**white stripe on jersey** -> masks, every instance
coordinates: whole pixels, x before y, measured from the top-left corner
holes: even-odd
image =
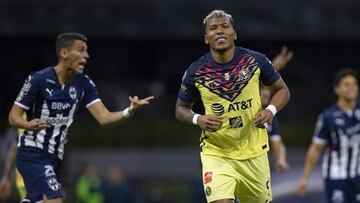
[[[98,97],[97,99],[95,99],[87,104],[86,107],[87,108],[88,108],[95,103],[101,101]]]
[[[64,125],[56,125],[54,128],[53,134],[50,140],[49,141],[49,148],[48,152],[50,153],[54,153],[55,151],[55,144],[56,146],[55,138],[60,135],[61,137],[58,149],[58,153],[57,156],[61,159],[63,158],[64,150],[64,146],[68,130],[73,121],[74,114],[76,110],[78,102],[78,99],[72,106],[72,107],[69,113],[68,117],[63,117],[61,113],[61,115],[57,114],[57,119],[65,119],[67,120],[66,127],[61,134],[60,133],[61,127]]]
[[[52,154],[55,152],[55,144],[56,146],[55,138],[59,135],[60,129],[62,125],[54,125],[53,134],[52,132],[52,137],[49,139],[48,152]],[[60,118],[62,119],[63,117],[61,115],[57,114],[56,117],[56,119],[60,119]]]
[[[19,106],[27,110],[31,109],[30,108],[24,105],[19,102],[15,101],[14,103]]]
[[[36,143],[38,148],[43,149],[44,138],[46,134],[46,129],[42,129],[41,132],[40,130],[36,136]],[[48,119],[50,112],[46,102],[45,100],[42,106],[42,109],[40,119],[44,121],[46,121]]]
[[[332,180],[335,180],[342,179],[340,175],[340,165],[339,156],[337,151],[331,151],[330,154],[331,161],[330,170],[329,178]]]
[[[352,148],[352,154],[350,162],[350,166],[349,168],[350,172],[349,176],[352,178],[356,177],[357,173],[356,168],[357,165],[359,165],[357,162],[358,157],[359,159],[359,142],[357,142],[355,141],[350,143]]]
[[[339,130],[338,133],[339,133],[340,141],[340,177],[343,177],[341,178],[346,179],[348,176],[348,172],[347,170],[349,158],[349,141],[348,137],[344,134],[342,130]]]

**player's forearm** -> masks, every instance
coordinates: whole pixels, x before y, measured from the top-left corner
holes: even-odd
[[[192,122],[192,120],[195,114],[190,108],[182,106],[177,106],[176,109],[175,115],[177,120],[179,120],[179,121],[187,124],[191,124]]]
[[[276,107],[277,112],[281,111],[284,108],[288,102],[290,98],[290,93],[288,88],[285,84],[275,91],[273,95],[270,103]]]
[[[272,149],[274,152],[274,156],[276,161],[282,160],[286,160],[286,149],[281,140],[273,140],[275,141],[271,141],[272,145]]]
[[[116,125],[122,122],[125,118],[122,110],[117,112],[109,112],[101,116],[101,118],[97,121],[104,127],[111,127]]]
[[[193,119],[195,114],[192,110],[192,108],[194,103],[189,103],[185,102],[180,99],[177,99],[175,112],[175,116],[178,121],[188,124],[192,124],[193,123]]]
[[[4,174],[3,176],[9,179],[11,179],[11,174],[15,167],[15,163],[17,151],[17,144],[15,143],[13,143],[10,148],[9,152],[6,159],[4,170]]]
[[[308,179],[315,165],[319,158],[319,156],[321,152],[321,148],[317,147],[315,144],[311,144],[311,145],[308,151],[306,158],[303,174],[303,178],[304,178]]]
[[[19,115],[12,112],[10,112],[8,120],[9,120],[9,124],[14,127],[16,128],[29,129],[29,127],[28,122],[24,119],[22,115]]]

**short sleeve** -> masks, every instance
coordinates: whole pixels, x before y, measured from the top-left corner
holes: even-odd
[[[317,121],[313,137],[313,142],[314,142],[318,144],[326,144],[328,139],[329,139],[329,128],[328,123],[327,123],[323,114],[320,114]]]
[[[39,94],[40,86],[41,83],[40,76],[36,74],[31,74],[33,75],[29,75],[24,82],[22,87],[15,101],[15,104],[27,110],[28,110],[32,107],[36,100]]]
[[[87,108],[91,106],[93,104],[101,100],[99,98],[95,83],[86,75],[85,74],[84,85],[84,100],[86,107]]]
[[[271,141],[278,140],[280,140],[281,139],[279,127],[279,122],[275,116],[273,119],[273,121],[271,125],[268,129],[268,131],[269,137]]]
[[[259,63],[261,72],[260,75],[260,80],[267,86],[273,85],[280,77],[280,75],[274,68],[271,62],[267,57],[262,55],[262,56],[259,57]]]
[[[199,97],[199,93],[198,90],[195,85],[195,75],[191,69],[190,67],[184,74],[182,80],[181,86],[179,91],[178,94],[178,98],[185,102],[190,102],[188,103],[195,102],[198,97]]]

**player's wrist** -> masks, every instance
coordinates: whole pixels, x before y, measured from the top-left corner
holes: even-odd
[[[202,115],[198,114],[194,114],[192,118],[192,122],[194,125],[198,125],[198,118]]]
[[[131,107],[126,107],[128,108],[125,108],[122,112],[124,118],[128,118],[132,116],[134,112],[133,111],[132,109],[131,111]]]
[[[277,111],[276,107],[274,106],[275,105],[269,104],[265,109],[269,110],[272,114],[274,117],[276,115]]]

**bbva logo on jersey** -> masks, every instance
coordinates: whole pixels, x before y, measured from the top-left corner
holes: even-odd
[[[71,107],[71,104],[67,103],[57,102],[52,102],[51,104],[51,108],[57,110],[65,110]]]

